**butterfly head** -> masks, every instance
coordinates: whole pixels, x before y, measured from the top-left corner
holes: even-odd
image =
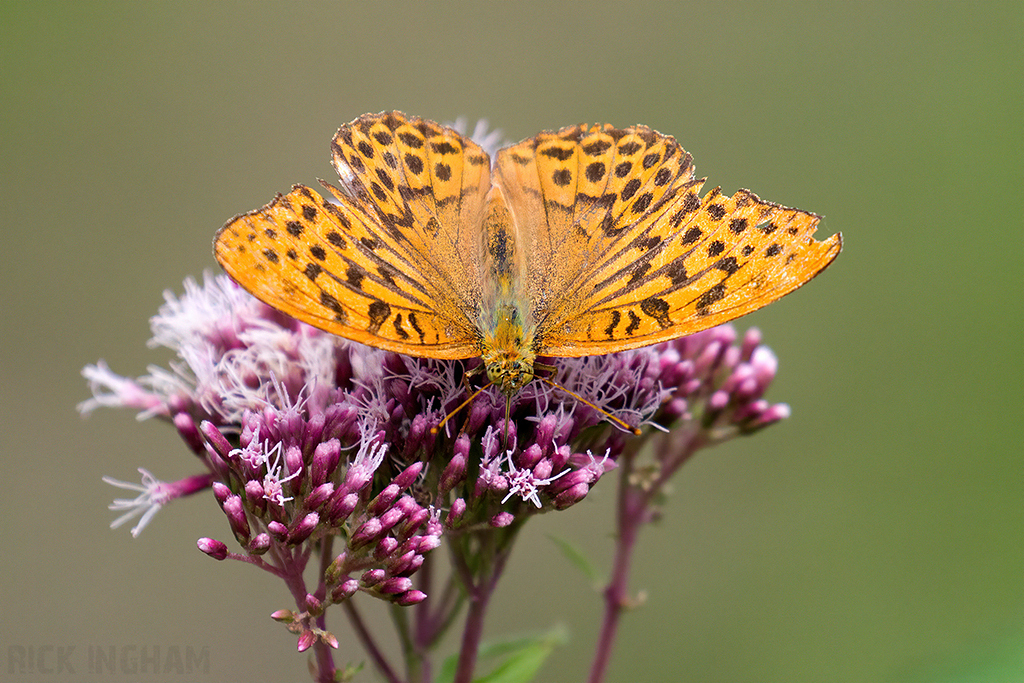
[[[534,378],[534,356],[532,352],[528,357],[518,356],[512,353],[497,350],[483,357],[489,381],[499,386],[506,396],[511,396]]]
[[[522,312],[514,304],[499,305],[483,337],[481,348],[481,356],[489,381],[499,386],[506,396],[511,396],[534,378],[534,366],[536,357],[535,338],[530,326],[524,325]]]

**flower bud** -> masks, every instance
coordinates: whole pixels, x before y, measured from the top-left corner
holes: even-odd
[[[456,453],[446,466],[441,475],[439,482],[439,491],[442,497],[447,495],[451,490],[465,479],[467,463],[466,458],[463,454]],[[465,440],[468,445],[468,437]]]
[[[314,645],[317,639],[315,634],[309,630],[301,632],[297,644],[297,651],[301,653],[305,651]]]
[[[334,486],[332,482],[327,482],[316,487],[304,500],[304,504],[307,509],[316,510],[325,504],[330,498],[334,491]]]
[[[372,569],[367,571],[361,576],[360,583],[362,586],[367,588],[374,587],[386,578],[386,572],[382,569]]]
[[[311,482],[313,486],[321,486],[329,479],[337,467],[340,460],[340,441],[335,438],[317,445],[312,460],[310,471]]]
[[[283,542],[288,538],[288,530],[287,526],[280,522],[275,520],[270,522],[267,526],[269,535],[276,541]]]
[[[204,441],[200,432],[191,416],[185,412],[177,412],[173,418],[173,422],[179,433],[189,448],[197,455],[201,455],[205,453],[205,446]]]
[[[401,492],[401,488],[393,482],[387,486],[368,504],[367,509],[368,514],[378,516],[388,510]]]
[[[374,541],[383,532],[383,526],[379,518],[374,517],[367,520],[357,528],[350,539],[349,543],[349,547],[353,549],[358,549]]]
[[[252,555],[258,556],[264,554],[269,550],[271,542],[270,536],[266,533],[260,533],[251,540],[248,547],[248,552]]]
[[[323,435],[325,424],[325,417],[324,413],[314,412],[308,419],[305,424],[302,438],[303,443],[318,443],[318,447],[326,445],[330,442],[323,440]]]
[[[216,500],[222,506],[227,499],[232,495],[231,491],[227,486],[220,482],[213,482],[211,486]]]
[[[508,527],[514,520],[514,515],[508,512],[502,512],[495,515],[489,522],[491,527],[498,528]]]
[[[359,588],[359,581],[352,579],[348,579],[339,585],[332,593],[332,597],[336,603],[355,594]]]
[[[319,515],[315,512],[310,512],[301,519],[289,532],[287,542],[291,545],[296,545],[303,542],[312,534],[319,522]]]
[[[425,463],[417,461],[409,466],[394,479],[393,483],[398,486],[401,490],[405,490],[414,483],[419,476]]]
[[[445,521],[445,527],[450,529],[454,528],[454,526],[459,520],[465,512],[467,508],[467,504],[464,499],[458,497],[452,504]]]
[[[212,538],[204,537],[197,540],[197,545],[200,550],[209,556],[217,560],[223,560],[227,557],[228,553],[227,547],[224,543]]]
[[[378,560],[383,560],[392,554],[399,547],[399,541],[391,536],[386,536],[379,541],[378,542],[373,553],[373,557]]]
[[[336,491],[328,505],[328,519],[332,525],[337,526],[346,520],[359,504],[359,496],[355,493],[345,493],[344,488]]]
[[[401,606],[410,606],[416,604],[424,600],[429,596],[421,591],[417,590],[411,590],[398,597],[395,601],[395,603]]]
[[[240,496],[232,495],[224,503],[222,508],[228,519],[231,528],[240,545],[244,546],[248,543],[250,536],[250,528],[248,522]]]
[[[203,421],[200,425],[200,430],[209,445],[220,458],[227,460],[232,447],[228,441],[214,424],[208,421]]]
[[[553,503],[556,509],[562,510],[567,508],[582,500],[589,492],[589,485],[585,483],[579,483],[574,486],[563,491],[554,497]]]
[[[384,581],[378,586],[378,590],[382,593],[389,595],[394,595],[407,592],[412,589],[412,580],[407,577],[393,577]]]
[[[318,617],[324,612],[324,604],[313,594],[307,593],[305,597],[306,611],[313,617]]]
[[[250,480],[245,483],[246,502],[256,515],[262,515],[265,511],[267,502],[265,496],[265,491],[261,483],[256,480]]]

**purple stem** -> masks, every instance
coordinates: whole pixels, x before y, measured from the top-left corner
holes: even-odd
[[[341,603],[356,634],[363,646],[369,654],[379,672],[390,683],[401,683],[401,680],[387,662],[382,652],[377,646],[373,638],[355,607],[353,600],[349,598]]]
[[[675,435],[671,446],[661,451],[676,454],[671,460],[662,462],[662,473],[647,490],[629,485],[634,468],[636,452],[621,458],[619,494],[617,510],[617,525],[618,535],[611,579],[604,592],[605,602],[604,616],[589,677],[587,683],[602,683],[606,675],[622,612],[632,603],[627,593],[633,554],[641,527],[651,520],[651,503],[674,473],[705,443],[702,433],[682,433]]]
[[[286,554],[282,553],[281,560],[283,567],[282,575],[300,611],[305,611],[307,590],[303,576],[303,571],[309,558],[308,554],[297,556],[293,553]],[[317,664],[319,683],[330,683],[334,681],[335,666],[330,646],[318,638],[312,645]],[[318,623],[322,629],[323,623],[322,616]]]
[[[459,657],[453,683],[471,683],[477,659],[488,604],[510,554],[511,546],[511,539],[506,539],[507,542],[495,543],[495,533],[485,533],[485,542],[481,554],[492,558],[493,562],[482,561],[480,567],[489,567],[490,572],[479,578],[478,582],[473,581],[472,571],[461,553],[453,553],[453,559],[457,569],[463,578],[469,598],[469,605],[461,643]]]
[[[588,681],[592,683],[602,683],[606,674],[622,611],[628,604],[628,583],[633,549],[644,517],[645,502],[639,492],[629,486],[629,478],[633,468],[633,457],[623,458],[620,470],[620,486],[617,513],[618,536],[611,578],[604,592],[605,602],[604,616]]]
[[[320,683],[333,683],[336,670],[332,649],[328,644],[319,639],[313,646],[315,652]],[[319,576],[321,577],[315,594],[318,599],[323,600],[326,595],[325,572],[331,561],[333,545],[333,537],[329,536],[322,541],[320,552],[321,556]],[[323,612],[316,619],[317,626],[321,629],[326,631],[326,616]]]

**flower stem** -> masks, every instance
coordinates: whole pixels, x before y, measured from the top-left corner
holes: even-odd
[[[627,453],[620,460],[620,480],[617,510],[617,542],[611,577],[604,592],[605,608],[603,620],[592,664],[588,683],[602,683],[605,679],[622,612],[632,604],[627,592],[632,558],[641,528],[652,519],[652,502],[657,499],[663,487],[683,464],[698,450],[706,444],[703,434],[682,430],[672,434],[664,435],[672,447],[660,448],[665,444],[654,444],[654,451],[673,454],[670,460],[661,462],[661,472],[647,487],[632,482],[637,452]]]
[[[482,538],[480,556],[491,560],[484,559],[477,564],[481,575],[474,580],[466,557],[461,553],[452,553],[459,574],[463,577],[469,600],[466,621],[464,626],[459,656],[453,683],[471,683],[483,634],[484,621],[489,601],[501,576],[507,560],[510,555],[516,527],[505,530],[508,535],[490,530],[481,534]],[[496,536],[501,536],[502,540],[498,541]]]
[[[388,663],[383,653],[378,647],[356,608],[351,598],[341,603],[358,638],[374,663],[381,675],[390,683],[402,683],[398,676]]]
[[[620,469],[620,486],[617,513],[618,535],[612,573],[609,583],[604,592],[605,608],[603,620],[588,681],[592,683],[602,683],[606,674],[622,611],[628,604],[627,590],[633,550],[639,533],[639,529],[645,518],[645,499],[628,483],[633,469],[634,457],[622,458]]]

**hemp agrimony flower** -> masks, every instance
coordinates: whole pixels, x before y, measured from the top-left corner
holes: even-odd
[[[180,497],[210,489],[223,511],[237,548],[210,537],[199,538],[198,548],[216,560],[237,559],[282,577],[297,602],[291,609],[278,609],[273,616],[298,637],[297,648],[315,650],[321,678],[335,667],[325,649],[338,645],[324,618],[331,605],[342,604],[382,675],[401,680],[365,631],[354,601],[360,594],[403,606],[424,605],[424,628],[406,634],[420,651],[426,652],[469,599],[465,648],[477,646],[483,613],[520,527],[533,515],[567,508],[581,501],[608,471],[621,469],[621,499],[630,503],[619,518],[619,551],[627,552],[639,526],[652,517],[662,485],[698,448],[758,430],[789,415],[787,407],[763,399],[778,363],[753,330],[739,341],[729,325],[656,346],[607,356],[554,360],[553,382],[586,399],[589,406],[542,382],[532,382],[512,398],[506,423],[506,397],[492,386],[440,430],[433,430],[471,391],[467,374],[477,364],[408,358],[338,339],[284,316],[244,293],[225,276],[206,277],[202,285],[187,279],[183,297],[166,294],[167,302],[152,320],[153,344],[170,347],[177,356],[168,369],[150,367],[150,374],[133,380],[114,374],[102,361],[83,370],[94,396],[79,406],[84,415],[100,406],[133,408],[141,418],[160,417],[176,427],[202,471],[179,482],[163,483],[143,468],[141,486],[105,478],[108,483],[140,492],[135,500],[117,500],[110,508],[125,512],[112,526],[140,517],[132,533],[137,536],[158,511]],[[443,582],[433,576],[417,581],[433,550],[447,544],[455,572]],[[642,429],[638,437],[604,420],[602,410]],[[306,585],[305,570],[311,558],[321,567],[314,585]],[[605,622],[609,647],[617,618],[614,609]],[[625,598],[624,556],[623,573],[612,580]]]

